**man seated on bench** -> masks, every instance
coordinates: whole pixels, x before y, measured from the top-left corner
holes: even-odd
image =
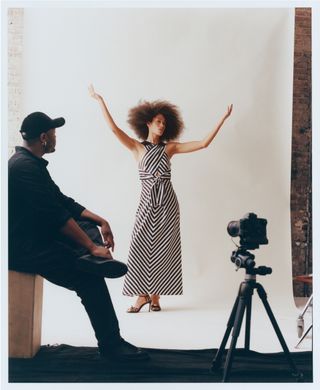
[[[43,158],[44,154],[54,152],[56,144],[56,128],[63,126],[65,122],[64,118],[52,119],[42,112],[34,112],[23,120],[20,132],[23,138],[23,147],[16,147],[16,152],[9,160],[8,188],[9,196],[9,266],[11,270],[38,274],[55,284],[75,291],[80,298],[93,327],[101,356],[109,360],[144,360],[148,358],[147,353],[125,341],[120,335],[119,325],[104,277],[110,272],[111,277],[116,277],[119,264],[124,264],[113,260],[109,249],[114,247],[113,235],[107,220],[93,213],[62,193],[51,177],[47,169],[48,162]],[[103,272],[93,263],[92,273],[87,261],[83,260],[86,268],[81,268],[79,257],[91,253],[93,261],[100,258]],[[97,225],[101,228],[102,238]]]

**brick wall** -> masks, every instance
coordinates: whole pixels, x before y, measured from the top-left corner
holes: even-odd
[[[295,14],[295,36],[294,59],[293,102],[292,141],[292,160],[291,183],[291,214],[292,248],[293,276],[304,274],[312,273],[312,195],[311,191],[312,187],[311,166],[311,143],[312,139],[311,124],[311,8],[297,8]],[[294,296],[304,296],[310,294],[309,287],[301,283],[293,282]]]
[[[22,66],[23,44],[23,9],[19,8],[9,8],[8,11],[8,131],[9,153],[9,157],[14,151],[14,146],[20,144],[21,144],[21,138],[18,131],[20,127],[22,119]]]

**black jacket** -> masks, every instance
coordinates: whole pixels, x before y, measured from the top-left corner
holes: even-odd
[[[9,207],[8,211],[9,229],[9,268],[14,268],[14,264],[23,262],[37,255],[38,250],[51,243],[55,240],[61,227],[72,217],[78,219],[85,208],[76,202],[71,198],[64,195],[52,179],[47,169],[48,161],[42,158],[38,158],[25,148],[21,147],[16,147],[16,153],[9,159],[8,186],[8,201]]]

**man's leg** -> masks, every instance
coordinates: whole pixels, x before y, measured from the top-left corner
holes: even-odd
[[[90,320],[96,336],[101,355],[114,360],[118,359],[123,360],[144,360],[149,357],[146,353],[126,342],[121,338],[118,321],[114,309],[107,286],[103,277],[94,275],[78,270],[75,264],[77,258],[72,250],[63,243],[56,242],[42,251],[32,259],[32,264],[29,263],[28,269],[21,269],[21,271],[38,273],[48,280],[57,285],[67,288],[76,292],[85,308]]]
[[[104,244],[100,231],[96,224],[90,221],[79,219],[81,220],[76,220],[76,222],[79,226],[90,238],[95,244],[99,246],[103,246]],[[80,257],[89,253],[87,249],[78,245],[78,244],[72,241],[68,238],[66,236],[60,235],[57,237],[57,241],[63,243],[69,247],[75,253],[77,257]]]
[[[76,269],[75,264],[76,258],[73,252],[67,247],[60,243],[54,243],[56,244],[41,253],[41,257],[45,260],[44,264],[38,264],[36,272],[54,284],[67,288],[76,292],[85,308],[95,332],[99,347],[117,343],[120,339],[120,334],[118,321],[116,315],[107,286],[103,277],[89,274]]]
[[[66,236],[59,235],[56,240],[63,243],[73,250],[78,259],[77,264],[77,268],[82,271],[88,273],[92,273],[103,277],[112,278],[117,278],[123,276],[127,271],[127,267],[125,263],[110,258],[106,259],[96,257],[91,255],[86,248],[80,246],[76,243],[71,241]],[[96,224],[90,221],[76,220],[79,226],[91,239],[97,246],[103,246],[104,244],[101,233]]]

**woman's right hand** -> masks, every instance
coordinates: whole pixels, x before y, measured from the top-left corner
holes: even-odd
[[[106,121],[108,126],[118,138],[122,144],[132,151],[136,157],[138,150],[143,149],[144,152],[144,146],[134,139],[130,137],[122,130],[117,126],[112,117],[102,96],[96,93],[92,84],[90,84],[88,88],[89,93],[91,97],[97,100],[102,110],[103,115]],[[113,241],[108,238],[107,243],[111,244],[112,248],[114,245]]]
[[[100,95],[96,93],[92,84],[90,84],[88,88],[89,93],[91,97],[97,100],[100,100],[102,98],[101,95]]]

